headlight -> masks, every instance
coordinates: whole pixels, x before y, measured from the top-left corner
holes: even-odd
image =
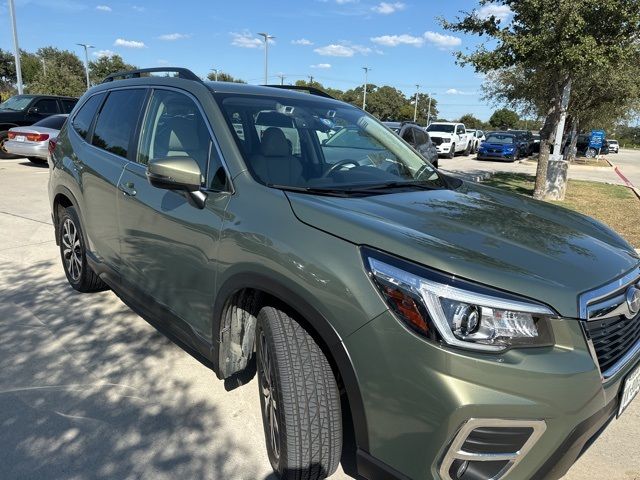
[[[443,143],[447,144],[451,142],[451,139],[447,138],[443,138],[442,140],[442,144]]]
[[[363,249],[364,261],[373,282],[397,318],[410,329],[430,340],[443,341],[449,345],[473,350],[499,352],[511,347],[538,346],[548,346],[554,343],[548,319],[557,315],[547,306],[437,272],[370,249]]]

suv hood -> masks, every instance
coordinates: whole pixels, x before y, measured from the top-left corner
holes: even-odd
[[[640,261],[635,251],[615,233],[600,223],[587,217],[553,205],[477,184],[465,183],[455,190],[422,190],[365,197],[337,198],[287,192],[293,211],[300,221],[358,245],[367,245],[442,271],[547,303],[563,316],[578,317],[578,295],[608,282],[636,267]]]

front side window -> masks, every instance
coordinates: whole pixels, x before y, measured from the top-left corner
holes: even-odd
[[[130,142],[136,126],[146,91],[142,89],[124,89],[110,92],[98,116],[91,144],[97,147],[119,156],[127,158]]]
[[[58,104],[56,99],[41,99],[34,104],[34,108],[36,108],[38,114],[54,114],[58,113]]]
[[[96,113],[102,102],[105,95],[104,92],[91,97],[86,101],[75,115],[72,122],[73,127],[79,135],[86,139],[90,128]]]
[[[414,133],[412,128],[406,128],[402,135],[403,140],[407,142],[412,145],[415,144],[416,140],[415,141]]]
[[[434,188],[444,186],[443,180],[430,164],[375,118],[352,106],[307,95],[291,98],[216,93],[215,97],[224,112],[229,129],[234,136],[249,170],[258,182],[277,188],[290,187],[302,191],[329,189],[345,191],[361,188],[378,188],[423,182]],[[238,134],[243,131],[243,138]]]
[[[427,127],[427,131],[429,132],[433,132],[454,133],[455,126],[454,125],[442,124],[438,124],[432,123]]]

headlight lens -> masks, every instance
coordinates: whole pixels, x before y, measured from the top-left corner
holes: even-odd
[[[448,138],[443,138],[442,141],[442,143],[447,144],[451,142],[452,141]]]
[[[546,346],[554,344],[548,318],[556,316],[549,307],[439,273],[366,248],[363,253],[371,278],[394,313],[403,323],[417,333],[431,340],[441,340],[452,346],[481,351],[502,351],[510,347],[525,346]]]

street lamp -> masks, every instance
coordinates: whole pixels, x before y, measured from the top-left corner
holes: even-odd
[[[428,105],[427,122],[427,126],[429,126],[431,122],[431,112],[432,96],[436,93],[428,93],[429,99]]]
[[[88,49],[90,48],[94,48],[94,46],[87,44],[81,43],[77,43],[77,45],[81,46],[84,48],[85,58],[85,69],[86,77],[87,89],[91,88],[90,87],[89,71],[88,58]]]
[[[414,105],[414,117],[413,119],[414,123],[416,122],[417,118],[418,98],[418,94],[420,86],[419,84],[416,84],[416,89]]]
[[[275,36],[270,35],[267,33],[258,33],[259,36],[263,37],[265,44],[265,51],[264,74],[264,85],[268,84],[268,45],[269,41],[276,38]]]
[[[368,72],[372,69],[369,67],[364,66],[366,67],[362,67],[365,73],[364,91],[363,96],[363,105],[362,109],[366,111],[366,98],[367,92],[368,76]]]
[[[17,86],[18,94],[22,94],[23,92],[22,76],[21,67],[20,56],[17,31],[14,0],[8,0],[8,3],[12,26],[13,37],[14,47],[14,54],[16,74]]]
[[[219,69],[214,68],[213,70],[212,68],[212,72],[214,73],[214,81],[218,82],[218,77]]]

